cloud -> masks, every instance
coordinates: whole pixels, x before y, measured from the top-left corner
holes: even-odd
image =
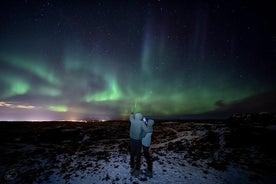
[[[4,102],[1,101],[0,103],[0,107],[4,107],[16,109],[16,108],[21,109],[34,109],[35,107],[36,106],[28,105],[16,104]]]
[[[271,92],[262,93],[258,94],[248,97],[236,102],[229,104],[224,103],[223,100],[218,100],[215,104],[217,107],[217,109],[213,111],[204,114],[205,116],[218,117],[228,117],[234,113],[240,112],[247,113],[269,112],[276,112],[276,91],[269,91]]]
[[[225,108],[223,107],[227,106],[224,102],[223,100],[220,100],[216,102],[215,105],[219,108]]]

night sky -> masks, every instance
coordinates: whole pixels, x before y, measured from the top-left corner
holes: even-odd
[[[276,52],[275,7],[272,3],[257,1],[226,1],[222,0],[206,1],[166,1],[162,0],[148,1],[137,0],[131,1],[90,1],[86,0],[74,1],[23,1],[1,1],[0,16],[0,120],[46,120],[111,119],[126,118],[131,111],[141,111],[145,116],[160,117],[200,117],[205,118],[226,117],[236,112],[252,112],[275,111]]]

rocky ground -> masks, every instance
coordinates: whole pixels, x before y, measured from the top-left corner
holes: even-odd
[[[276,152],[274,151],[276,134],[275,126],[272,122],[264,124],[240,121],[231,119],[226,121],[170,121],[156,122],[154,129],[153,143],[151,149],[154,164],[154,173],[153,178],[139,177],[134,177],[129,174],[129,122],[122,121],[104,122],[0,122],[0,131],[1,135],[0,146],[0,183],[169,183],[276,183]],[[141,168],[146,168],[145,160]]]

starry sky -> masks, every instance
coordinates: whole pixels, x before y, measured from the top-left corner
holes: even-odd
[[[142,0],[94,1],[82,0],[78,1],[46,0],[37,1],[20,0],[16,1],[1,1],[0,16],[0,120],[33,120],[124,119],[132,112],[142,112],[145,116],[158,117],[196,117],[207,118],[226,117],[236,112],[250,112],[275,111],[276,47],[274,4],[266,2],[213,0],[215,1],[188,1]]]

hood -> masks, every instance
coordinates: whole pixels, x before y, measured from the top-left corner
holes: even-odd
[[[141,120],[143,117],[144,116],[140,113],[136,113],[135,116],[136,121],[137,120]]]
[[[153,126],[154,124],[154,120],[150,119],[148,119],[147,124],[149,126]]]

